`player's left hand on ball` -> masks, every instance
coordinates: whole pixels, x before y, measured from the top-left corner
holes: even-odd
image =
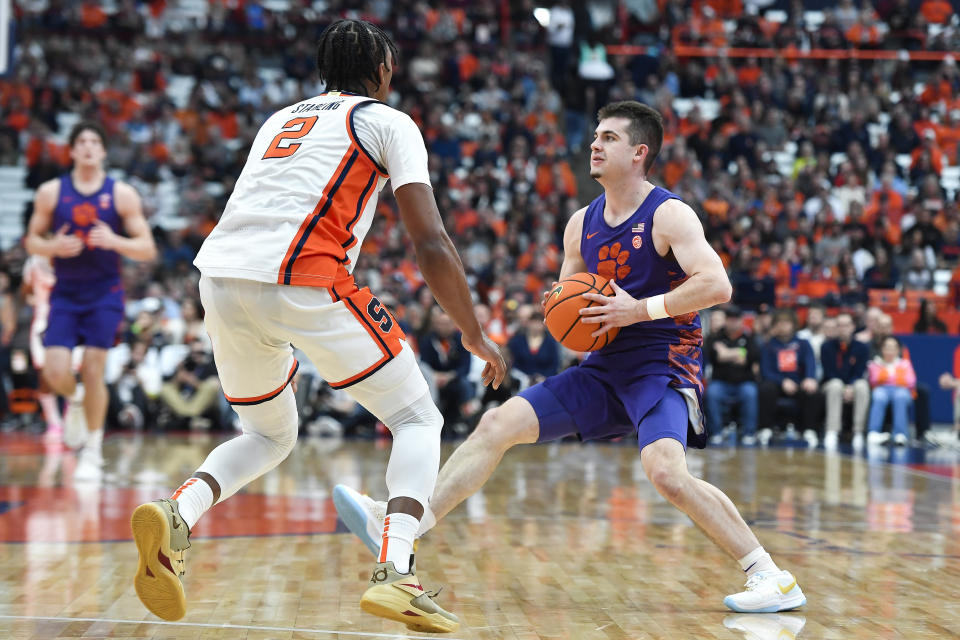
[[[103,220],[98,219],[93,222],[93,227],[88,236],[88,245],[96,248],[109,249],[113,248],[115,239],[118,237],[113,231],[110,226],[106,224]]]
[[[611,328],[627,326],[636,323],[641,319],[638,313],[638,301],[611,280],[610,283],[615,293],[612,297],[593,293],[583,293],[582,297],[596,304],[580,309],[581,322],[589,324],[600,324],[600,328],[591,335],[595,337],[601,336]]]

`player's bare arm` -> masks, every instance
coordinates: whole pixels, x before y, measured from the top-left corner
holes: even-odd
[[[674,257],[688,277],[680,286],[664,295],[662,302],[669,316],[679,316],[729,301],[732,288],[720,258],[706,240],[702,226],[694,211],[687,205],[673,198],[660,206],[655,213],[652,235],[655,250],[664,257],[672,251]],[[646,299],[636,300],[612,281],[616,295],[609,297],[588,293],[583,296],[599,304],[580,310],[585,323],[602,325],[594,335],[600,335],[615,326],[623,326],[651,320]]]
[[[484,333],[474,313],[471,295],[461,261],[454,245],[444,229],[431,186],[421,183],[408,183],[395,190],[395,196],[399,205],[401,218],[413,242],[418,265],[426,282],[440,306],[448,313],[462,333],[462,343],[466,349],[487,362],[482,374],[483,385],[492,383],[494,388],[498,388],[506,373],[506,365],[498,347]]]
[[[35,196],[34,208],[29,222],[25,242],[25,247],[28,253],[50,257],[70,258],[80,254],[84,247],[83,241],[77,237],[68,233],[68,226],[65,225],[51,234],[51,228],[54,212],[59,194],[60,179],[53,179],[42,184],[38,189]]]
[[[587,271],[587,267],[580,250],[580,243],[586,206],[574,213],[568,221],[565,228],[563,240],[564,250],[564,255],[558,280],[562,280],[576,273]],[[541,300],[541,309],[543,309],[549,296],[558,283],[556,280],[544,293]]]
[[[150,228],[142,212],[142,202],[136,190],[128,184],[117,182],[114,191],[117,212],[121,216],[126,237],[115,233],[110,226],[100,220],[95,220],[88,238],[89,245],[93,247],[112,250],[130,259],[142,261],[150,261],[156,257],[157,251]]]

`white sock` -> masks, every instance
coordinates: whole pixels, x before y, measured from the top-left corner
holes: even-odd
[[[747,573],[748,578],[760,571],[780,572],[779,569],[772,560],[771,556],[766,552],[762,546],[759,546],[738,561],[742,570]]]
[[[379,562],[393,562],[395,569],[400,573],[407,573],[409,569],[409,560],[413,550],[414,539],[419,523],[414,516],[404,513],[390,513],[385,518]]]
[[[208,483],[201,478],[191,477],[179,488],[175,491],[171,498],[177,500],[180,514],[187,526],[191,531],[195,524],[204,513],[213,506],[213,493]]]
[[[102,428],[95,431],[89,431],[86,443],[84,444],[83,451],[88,454],[102,456],[102,446],[104,433],[104,429]]]
[[[420,537],[435,526],[437,522],[435,515],[429,505],[424,506],[424,512],[419,524],[419,527],[416,533],[416,538]]]

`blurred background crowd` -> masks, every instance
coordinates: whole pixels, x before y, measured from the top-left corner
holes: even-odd
[[[715,439],[733,437],[725,419],[734,420],[747,444],[784,436],[835,444],[840,423],[853,440],[890,422],[894,441],[923,437],[931,420],[924,413],[930,390],[907,374],[908,355],[883,339],[894,333],[957,333],[960,326],[960,75],[954,58],[910,53],[960,51],[960,19],[945,0],[885,0],[835,3],[729,0],[538,3],[526,0],[435,1],[175,0],[95,2],[16,0],[16,54],[9,74],[0,78],[0,184],[25,194],[68,168],[65,134],[79,118],[96,118],[108,131],[110,173],[138,188],[162,255],[155,263],[126,265],[127,321],[108,365],[112,427],[231,428],[233,415],[219,392],[202,321],[192,258],[221,213],[257,128],[275,109],[323,91],[315,75],[315,39],[330,21],[345,16],[369,19],[389,31],[401,50],[389,102],[419,123],[430,154],[431,178],[448,230],[459,248],[487,331],[509,352],[514,375],[500,392],[483,391],[477,369],[421,280],[388,187],[354,274],[394,310],[420,356],[452,435],[467,433],[481,408],[561,369],[574,358],[545,334],[537,303],[560,269],[562,232],[568,216],[600,193],[585,171],[596,109],[611,100],[636,99],[656,107],[665,119],[665,144],[650,179],[676,192],[697,211],[734,284],[734,307],[707,316],[708,416]],[[32,428],[30,390],[36,382],[25,347],[31,315],[29,286],[24,286],[22,235],[31,202],[11,196],[0,204],[3,373],[5,428]],[[323,433],[375,434],[375,420],[303,368],[298,392],[306,430]],[[776,56],[713,56],[703,47],[776,49]],[[820,50],[897,51],[897,56],[809,55]],[[852,343],[863,366],[849,372],[847,353]],[[868,413],[874,407],[891,406],[889,418]],[[960,370],[938,381],[952,390]]]

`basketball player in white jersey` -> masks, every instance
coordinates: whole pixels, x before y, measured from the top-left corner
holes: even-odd
[[[23,270],[23,285],[33,307],[33,319],[30,326],[29,341],[31,361],[38,374],[38,399],[46,425],[45,440],[48,444],[60,444],[63,438],[63,420],[57,402],[57,398],[50,390],[42,373],[45,361],[45,350],[43,344],[43,335],[47,327],[51,292],[57,280],[48,257],[31,254],[25,262]],[[78,443],[66,442],[67,446],[76,447]]]
[[[298,414],[290,382],[298,368],[291,343],[307,354],[331,387],[344,389],[391,430],[394,442],[386,473],[389,498],[380,554],[361,604],[365,611],[402,622],[416,631],[451,632],[459,627],[458,619],[438,606],[416,577],[411,561],[414,537],[439,471],[441,418],[404,334],[388,310],[367,288],[358,289],[351,274],[375,211],[379,192],[389,178],[421,271],[435,298],[461,329],[464,347],[487,362],[482,382],[499,387],[506,365],[496,345],[485,336],[475,316],[461,261],[444,229],[432,192],[423,137],[410,117],[385,105],[398,51],[381,29],[364,21],[342,20],[330,25],[320,37],[317,61],[328,92],[279,110],[260,129],[220,222],[202,246],[195,263],[201,272],[200,289],[206,323],[224,393],[241,419],[244,434],[217,447],[195,473],[168,499],[140,505],[131,518],[140,558],[134,585],[143,604],[159,617],[172,621],[185,615],[186,603],[181,580],[190,530],[205,511],[280,463],[290,452],[298,434]]]

